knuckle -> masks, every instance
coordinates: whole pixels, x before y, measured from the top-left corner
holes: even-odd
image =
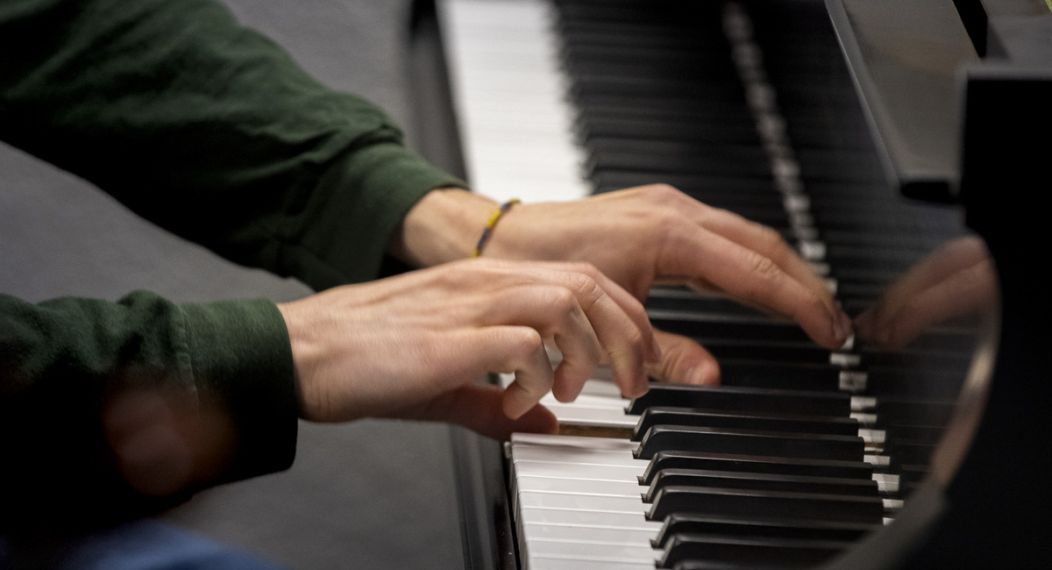
[[[600,274],[599,270],[595,265],[590,262],[576,262],[571,264],[570,269],[575,272],[583,274],[594,280],[598,278]]]
[[[752,273],[760,277],[766,281],[776,280],[781,274],[781,270],[774,261],[767,257],[756,253],[750,256],[749,263]]]
[[[602,293],[595,279],[591,276],[582,272],[574,272],[568,278],[568,287],[572,290],[580,294],[590,297],[596,296],[597,292]]]
[[[518,353],[525,356],[533,353],[543,347],[543,339],[541,335],[537,330],[529,328],[522,328],[517,332],[513,341],[515,343]]]
[[[759,224],[755,224],[762,244],[766,246],[769,250],[781,253],[789,251],[789,247],[779,233],[772,228]]]
[[[656,201],[661,202],[669,201],[677,199],[681,193],[676,187],[666,183],[658,183],[649,185],[644,188],[648,196]]]
[[[572,291],[566,288],[560,287],[552,287],[548,289],[546,303],[555,309],[560,314],[568,313],[573,311],[577,304],[576,297]]]
[[[634,354],[642,354],[644,339],[643,333],[637,328],[633,328],[627,331],[625,337],[629,347]]]

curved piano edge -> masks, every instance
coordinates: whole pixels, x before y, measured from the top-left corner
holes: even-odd
[[[1052,388],[1047,380],[1047,353],[1052,337],[1048,331],[1052,307],[1039,262],[1022,253],[1048,241],[1043,228],[1047,225],[1044,209],[1020,208],[1019,203],[1052,184],[1046,156],[1029,142],[1052,131],[1052,46],[1046,40],[1052,30],[1052,4],[1048,13],[1038,10],[1036,1],[1029,9],[1041,13],[1013,23],[1026,31],[995,40],[1015,44],[1019,64],[1005,56],[957,70],[962,103],[960,148],[961,198],[968,226],[982,237],[997,269],[999,305],[986,315],[983,332],[953,417],[933,455],[930,476],[912,496],[894,522],[824,567],[832,569],[963,567],[1047,567],[1052,551],[1045,540],[1052,528],[1047,512],[1052,500],[1047,478],[1050,461],[1047,445],[1052,431],[1047,420],[1047,403],[1052,400]],[[982,10],[987,2],[972,1],[967,5]]]

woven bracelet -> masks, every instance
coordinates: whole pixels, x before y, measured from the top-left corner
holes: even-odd
[[[490,238],[495,227],[502,217],[514,206],[521,203],[520,199],[514,198],[505,202],[490,216],[472,253],[472,257],[480,257],[485,246]]]

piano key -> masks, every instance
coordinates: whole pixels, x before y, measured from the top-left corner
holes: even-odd
[[[522,447],[536,446],[559,439],[551,436],[517,437],[513,453],[519,491],[556,491],[544,499],[549,508],[532,507],[543,499],[528,496],[520,502],[522,524],[533,525],[534,533],[542,532],[557,536],[565,546],[558,552],[579,554],[592,553],[590,545],[597,541],[615,539],[623,543],[645,536],[652,536],[655,531],[653,524],[648,527],[637,518],[620,511],[611,511],[611,507],[618,508],[609,498],[635,494],[641,487],[633,480],[627,485],[620,481],[617,487],[610,487],[612,474],[599,470],[595,465],[576,465],[573,470],[552,470],[553,463],[523,460],[519,458]],[[571,438],[567,443],[582,445],[586,444],[585,438]],[[608,441],[602,446],[614,451],[620,447],[617,443]],[[622,469],[619,478],[623,479],[634,470]],[[550,553],[550,545],[546,543],[536,549]],[[604,507],[600,516],[595,507]],[[599,476],[599,482],[588,480]],[[627,505],[639,505],[635,500]],[[620,520],[609,518],[616,515]],[[553,529],[551,525],[561,525]]]
[[[718,348],[714,353],[720,366],[722,386],[748,388],[794,390],[808,392],[835,392],[841,389],[843,382],[843,366],[835,353],[826,353],[827,363],[806,363],[768,359],[747,359],[728,357],[721,357]]]
[[[532,570],[638,570],[643,569],[650,570],[654,568],[654,561],[644,562],[627,562],[604,556],[594,559],[583,559],[579,557],[559,557],[547,555],[543,556],[530,556],[528,566]]]
[[[599,465],[576,463],[569,463],[551,460],[527,460],[516,456],[513,460],[513,467],[518,475],[525,476],[548,477],[560,477],[570,479],[610,480],[635,482],[639,486],[638,478],[647,462],[635,462],[629,465]]]
[[[809,338],[796,324],[786,320],[777,320],[764,316],[728,315],[713,313],[674,312],[654,309],[648,311],[648,315],[655,326],[671,332],[693,337],[714,337],[725,336],[738,339],[747,339],[785,341],[805,341]]]
[[[857,436],[860,428],[858,422],[849,418],[834,416],[824,418],[812,416],[794,416],[783,414],[758,414],[730,413],[694,408],[668,407],[650,407],[645,410],[635,425],[632,440],[640,441],[648,430],[656,425],[751,429],[773,431],[781,433],[820,433],[832,435]]]
[[[845,461],[822,459],[818,460],[796,459],[754,455],[707,453],[687,450],[685,451],[659,451],[652,458],[642,475],[641,482],[649,485],[660,470],[671,468],[743,471],[792,475],[839,477],[871,479],[874,475],[874,465],[860,461]]]
[[[638,509],[641,502],[638,496],[624,496],[620,495],[595,493],[590,494],[522,491],[516,495],[520,508],[531,507],[541,507],[599,511],[629,512]]]
[[[664,548],[674,535],[693,534],[714,534],[728,536],[757,536],[783,538],[799,538],[821,540],[854,540],[882,526],[874,524],[822,521],[794,521],[771,519],[743,519],[694,515],[674,513],[668,516],[661,525],[652,545],[658,548]]]
[[[632,529],[611,527],[607,525],[599,526],[560,525],[548,523],[534,523],[530,522],[523,525],[523,534],[531,543],[536,540],[559,541],[566,543],[614,543],[635,545],[650,561],[657,557],[650,542],[655,535],[655,530],[651,528]],[[540,555],[548,553],[543,550],[535,550],[531,548],[531,552]],[[524,514],[524,519],[528,521],[528,516]],[[654,526],[658,523],[649,523]]]
[[[837,371],[844,366],[834,364],[829,350],[816,345],[808,341],[766,341],[731,339],[716,337],[690,337],[696,342],[705,347],[718,361],[727,360],[753,360],[769,362],[776,365],[790,364],[832,365]]]
[[[714,487],[698,487],[670,486],[662,489],[654,498],[647,515],[649,520],[661,520],[673,513],[693,513],[737,517],[760,517],[767,516],[790,519],[821,520],[876,524],[882,521],[884,513],[884,504],[880,498],[817,493],[748,490]]]
[[[865,496],[878,496],[878,488],[875,481],[861,479],[759,474],[739,472],[679,469],[665,469],[659,471],[644,495],[644,502],[651,503],[661,490],[669,486],[695,486],[780,491],[808,492]]]
[[[797,434],[735,429],[675,426],[659,426],[648,429],[634,454],[638,458],[649,459],[659,451],[690,450],[713,453],[750,454],[805,459],[833,459],[846,461],[863,460],[864,443],[860,437],[819,434]]]
[[[691,407],[732,411],[764,413],[787,413],[796,415],[847,416],[852,409],[851,397],[847,394],[766,389],[724,387],[714,388],[699,386],[667,385],[651,385],[650,390],[642,396],[631,401],[627,411],[633,414],[639,414],[648,407],[657,406]]]
[[[612,541],[574,542],[527,534],[524,537],[528,543],[528,550],[531,560],[548,557],[593,560],[609,560],[621,562],[629,561],[653,564],[656,557],[653,549],[647,544],[638,545]]]
[[[808,567],[825,562],[849,546],[851,542],[841,541],[773,538],[736,538],[690,534],[674,536],[668,544],[659,563],[661,568],[678,568],[681,562],[704,563],[731,563],[749,567],[757,566],[762,567],[766,566],[784,568]]]
[[[562,43],[550,40],[549,4],[526,0],[530,14],[508,19],[466,18],[476,26],[466,40],[482,51],[464,60],[483,74],[457,83],[481,91],[464,99],[474,126],[468,138],[472,181],[486,192],[510,190],[528,200],[565,198],[587,192],[586,184],[603,191],[660,181],[676,184],[690,195],[774,226],[834,284],[846,307],[857,313],[875,300],[896,269],[924,255],[951,226],[941,213],[879,199],[884,190],[856,102],[828,100],[826,82],[849,94],[851,82],[826,78],[830,72],[844,73],[838,56],[820,58],[808,36],[783,50],[805,55],[797,62],[753,35],[745,9],[735,3],[638,5],[567,0],[556,5],[554,27],[567,36]],[[512,439],[512,468],[527,490],[517,512],[548,554],[536,557],[526,545],[530,567],[653,567],[653,560],[636,563],[611,557],[595,545],[632,543],[632,552],[655,554],[636,541],[645,534],[642,502],[614,503],[618,496],[635,493],[659,474],[678,469],[705,469],[723,474],[745,472],[744,478],[846,477],[883,494],[876,520],[860,527],[878,526],[898,505],[892,489],[913,487],[927,467],[894,458],[896,431],[908,434],[901,445],[912,462],[940,431],[954,389],[951,381],[917,400],[912,378],[933,362],[923,352],[940,349],[939,342],[961,343],[965,336],[930,339],[914,356],[890,356],[863,346],[831,354],[814,346],[795,324],[709,299],[696,302],[657,294],[649,309],[656,324],[709,343],[723,367],[726,396],[705,394],[701,427],[743,431],[760,426],[789,440],[803,428],[864,442],[862,460],[794,459],[754,454],[703,453],[695,450],[657,452],[650,462],[633,458],[627,436],[640,418],[626,413],[616,385],[589,380],[578,405],[544,399],[560,420],[626,432],[626,438]],[[682,559],[675,567],[744,566],[741,558],[724,560]],[[674,536],[700,535],[718,544],[728,533],[696,528],[677,531]],[[825,433],[832,408],[855,433]],[[656,417],[662,405],[698,407],[678,394],[653,408]],[[765,527],[802,532],[801,520]],[[812,540],[841,539],[807,534],[769,538]],[[532,185],[559,189],[551,194],[528,194]],[[764,416],[802,415],[807,418],[775,421]],[[581,164],[591,165],[587,183],[581,179]],[[917,421],[933,410],[938,421]],[[491,16],[498,14],[501,0],[493,0]],[[508,49],[495,47],[505,38],[511,42]],[[949,358],[934,366],[959,365]],[[919,243],[898,236],[908,231]],[[769,60],[785,67],[767,70]],[[519,135],[498,128],[510,124]],[[759,528],[756,515],[745,519]]]
[[[647,489],[641,487],[636,480],[625,480],[621,481],[610,479],[577,479],[558,476],[537,476],[516,471],[516,487],[519,492],[524,492],[583,494],[599,494],[609,496],[618,496],[638,499]]]
[[[663,523],[646,520],[643,509],[636,509],[630,512],[606,511],[595,511],[537,507],[523,507],[520,513],[522,518],[532,524],[554,528],[565,527],[624,529],[632,531],[649,531],[656,534]]]

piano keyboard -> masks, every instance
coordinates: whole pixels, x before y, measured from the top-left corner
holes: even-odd
[[[827,281],[850,315],[869,307],[888,283],[938,243],[961,233],[953,212],[897,202],[886,189],[821,2],[790,0],[763,2],[607,2],[592,0],[445,0],[439,5],[469,178],[476,189],[497,199],[562,200],[653,182],[668,182],[706,203],[731,210],[776,228]],[[937,328],[900,353],[851,342],[833,353],[813,345],[792,322],[760,314],[717,296],[659,286],[646,302],[654,326],[697,339],[720,359],[723,387],[654,386],[646,396],[627,402],[601,373],[572,405],[543,399],[560,420],[561,435],[515,434],[506,448],[520,564],[531,569],[800,567],[828,560],[870,531],[892,521],[903,500],[925,475],[927,460],[953,407],[974,338],[966,322]]]

